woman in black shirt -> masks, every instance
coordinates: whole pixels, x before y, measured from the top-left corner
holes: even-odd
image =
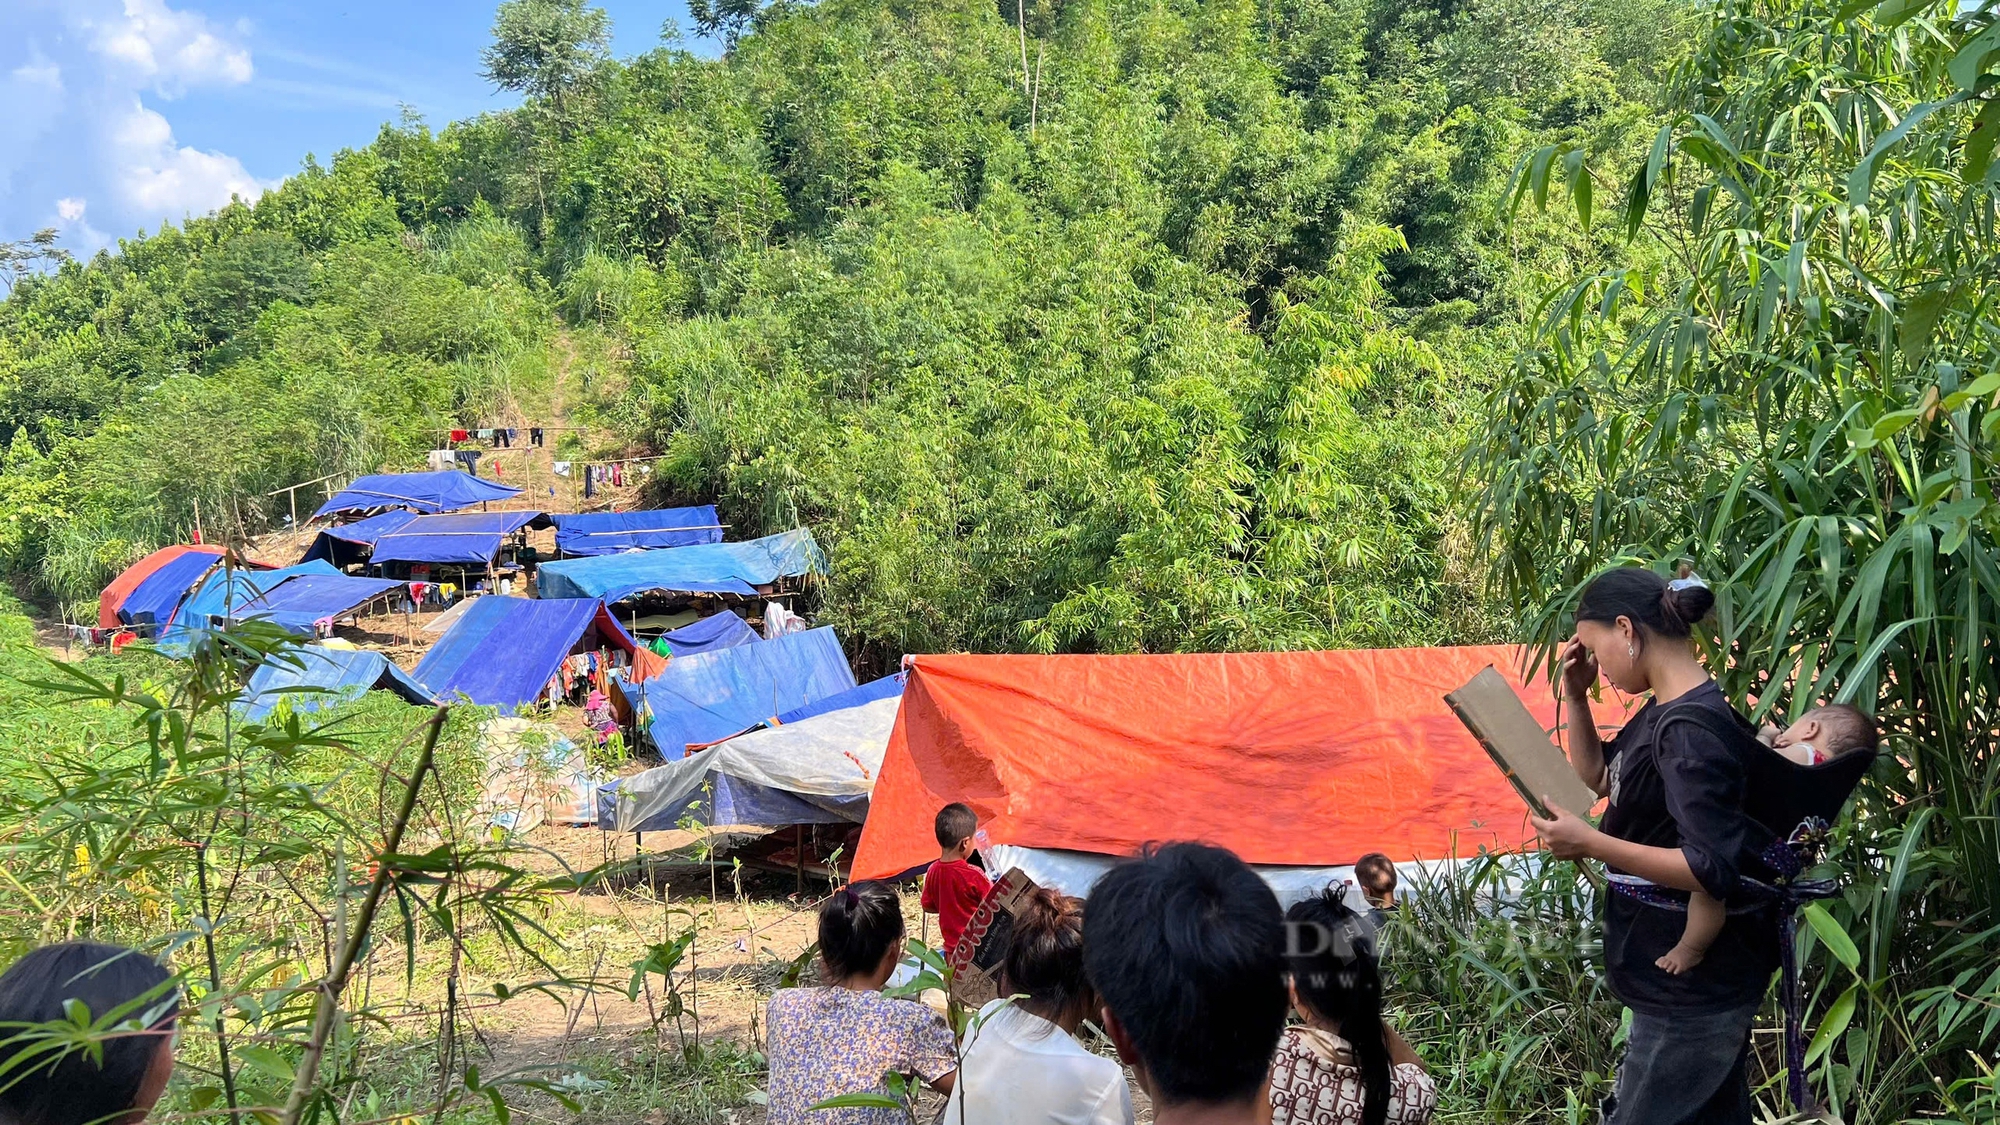
[[[1744,814],[1744,764],[1737,749],[1689,716],[1693,708],[1734,716],[1732,709],[1695,655],[1690,631],[1713,608],[1713,594],[1697,579],[1669,582],[1647,569],[1622,566],[1598,575],[1586,588],[1578,606],[1576,636],[1563,647],[1560,664],[1572,763],[1581,779],[1610,801],[1599,828],[1558,808],[1552,820],[1533,820],[1547,848],[1561,859],[1595,858],[1605,863],[1613,879],[1688,892],[1702,890],[1726,904],[1736,897],[1740,863],[1754,854],[1761,829]],[[1748,1125],[1751,1111],[1746,1071],[1751,1025],[1778,959],[1776,923],[1767,909],[1734,909],[1703,962],[1679,976],[1655,964],[1679,940],[1687,914],[1614,890],[1605,902],[1605,962],[1610,985],[1634,1013],[1628,1043],[1605,1114],[1606,1125],[1676,1125],[1693,1122]],[[1653,696],[1615,737],[1601,742],[1587,700],[1600,673],[1622,692]]]

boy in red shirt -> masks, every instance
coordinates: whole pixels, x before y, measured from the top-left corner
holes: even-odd
[[[966,924],[990,889],[990,881],[984,872],[968,863],[978,826],[977,817],[967,805],[955,801],[939,810],[935,818],[934,831],[941,849],[940,859],[931,865],[925,876],[921,896],[922,910],[938,915],[943,950],[947,955],[957,943]]]

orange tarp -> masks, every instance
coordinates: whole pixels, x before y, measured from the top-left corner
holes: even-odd
[[[1552,728],[1556,710],[1548,683],[1521,684],[1518,648],[1498,646],[1322,652],[1107,656],[917,656],[907,660],[908,680],[854,863],[855,878],[888,877],[938,856],[931,823],[938,808],[956,799],[970,804],[993,843],[1127,855],[1148,841],[1201,840],[1228,847],[1253,864],[1340,865],[1377,850],[1398,861],[1522,848],[1532,835],[1523,803],[1441,698],[1491,663],[1510,678],[1537,719]],[[1618,719],[1623,709],[1610,706],[1597,717]]]
[[[223,547],[207,545],[174,545],[158,549],[137,562],[116,577],[100,596],[100,629],[114,629],[120,627],[118,612],[125,600],[144,581],[163,566],[191,552],[220,556],[223,552]]]

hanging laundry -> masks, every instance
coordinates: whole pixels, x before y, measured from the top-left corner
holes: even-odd
[[[464,429],[453,429],[449,431],[448,440],[453,443],[466,441],[469,437],[468,431]]]
[[[802,617],[792,613],[788,608],[777,602],[768,602],[765,608],[763,628],[764,639],[769,640],[788,634],[802,632],[808,628],[807,622]]]
[[[428,467],[433,471],[446,471],[456,467],[456,455],[454,450],[448,449],[440,449],[427,452]]]
[[[503,479],[503,472],[501,463],[495,462],[492,466],[495,478],[498,479]]]
[[[481,428],[476,431],[476,436],[481,440],[491,440],[494,431],[490,428]]]
[[[478,461],[482,454],[476,450],[461,450],[456,453],[458,461],[464,466],[466,471],[474,475],[478,475]]]
[[[409,588],[412,599],[420,605],[425,599],[426,594],[430,588],[430,584],[426,582],[410,582]]]
[[[594,496],[595,473],[593,469],[587,469],[584,475],[583,496],[587,499]]]
[[[556,461],[552,463],[552,469],[556,476],[567,477],[571,475],[571,463],[567,461]]]
[[[513,441],[517,440],[519,435],[519,428],[509,427],[504,431],[506,438],[506,443],[511,447]]]
[[[611,466],[612,480],[613,485],[617,487],[623,487],[623,471],[624,467],[623,463],[616,463]]]
[[[540,427],[530,427],[530,442],[532,446],[539,447],[544,446],[544,430]]]

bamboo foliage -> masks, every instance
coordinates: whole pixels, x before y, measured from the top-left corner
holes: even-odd
[[[2000,911],[2000,753],[1993,714],[2000,686],[1991,640],[2000,626],[2000,511],[1994,508],[1994,438],[2000,435],[2000,336],[1993,321],[1996,273],[1994,131],[2000,127],[2000,29],[1987,14],[1924,1],[1726,0],[1709,11],[1704,36],[1677,75],[1672,117],[1627,175],[1621,214],[1599,218],[1666,249],[1665,268],[1606,270],[1561,280],[1538,309],[1535,339],[1491,402],[1486,433],[1467,456],[1482,486],[1477,510],[1496,585],[1543,643],[1563,634],[1576,587],[1599,567],[1626,559],[1668,568],[1684,558],[1716,584],[1719,668],[1727,688],[1754,718],[1798,714],[1817,700],[1847,699],[1881,715],[1894,758],[1866,787],[1847,863],[1861,871],[1834,918],[1866,933],[1867,954],[1828,968],[1818,1066],[1860,1121],[1967,1104],[1953,1082],[1992,1083],[1967,1057],[1992,1057],[2000,1000],[1990,969]],[[1518,166],[1513,206],[1563,193],[1586,224],[1605,186],[1580,148],[1550,145]]]

